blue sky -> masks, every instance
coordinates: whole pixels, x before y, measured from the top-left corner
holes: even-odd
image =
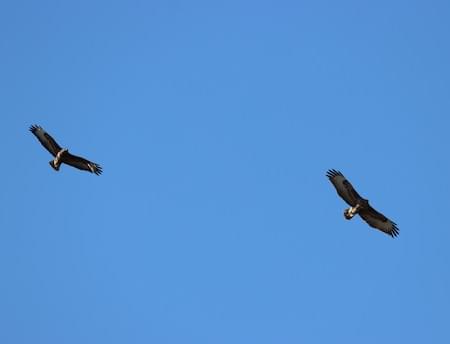
[[[3,1],[0,6],[0,74],[3,161],[0,224],[0,343],[395,343],[448,343],[450,236],[448,222],[450,100],[449,2],[440,1],[69,1]],[[342,215],[346,207],[324,175],[328,168],[340,169],[370,203],[398,224],[401,234],[395,240],[367,226],[359,217],[347,222]],[[99,177],[64,166],[57,173],[47,164],[51,157],[27,130],[34,123],[41,125],[63,146],[102,165],[105,173]]]

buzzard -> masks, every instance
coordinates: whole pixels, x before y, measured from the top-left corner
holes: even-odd
[[[353,187],[349,181],[345,178],[341,172],[331,169],[333,170],[328,170],[326,175],[329,179],[336,189],[338,194],[351,207],[344,211],[344,215],[347,220],[351,219],[358,213],[370,226],[380,230],[392,237],[396,237],[399,233],[399,230],[396,224],[370,206],[368,200],[361,197]]]
[[[37,125],[32,125],[29,129],[37,138],[40,142],[55,158],[49,162],[52,168],[58,171],[62,163],[67,164],[76,168],[100,175],[102,172],[101,166],[95,163],[78,156],[73,155],[69,153],[68,149],[61,148],[55,140],[41,127]]]

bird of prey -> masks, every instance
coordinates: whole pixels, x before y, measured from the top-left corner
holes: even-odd
[[[99,175],[103,172],[101,166],[96,163],[90,161],[78,156],[73,155],[69,153],[68,149],[61,148],[57,142],[41,127],[37,125],[32,125],[29,129],[37,138],[40,142],[54,157],[49,163],[54,170],[58,171],[62,163],[64,163],[74,167],[78,169],[88,171],[97,175]]]
[[[338,194],[350,207],[344,211],[344,215],[347,220],[352,219],[357,213],[372,227],[380,230],[392,237],[396,237],[399,233],[399,230],[396,224],[370,206],[368,200],[361,197],[348,180],[343,175],[340,171],[333,170],[328,170],[326,175],[329,179],[336,189]]]

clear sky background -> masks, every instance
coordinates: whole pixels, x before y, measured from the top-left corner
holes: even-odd
[[[446,1],[136,1],[3,1],[0,6],[0,59],[2,184],[0,218],[0,342],[5,344],[154,343],[450,343],[449,156],[450,102],[450,3]],[[347,222],[342,215],[346,205],[324,175],[329,168],[341,170],[363,196],[401,228],[396,240],[367,226],[359,217]],[[102,165],[104,172],[100,177],[65,166],[57,173],[47,164],[51,157],[27,129],[32,124],[42,125],[63,146]]]

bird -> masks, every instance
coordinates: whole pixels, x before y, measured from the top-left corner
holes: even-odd
[[[55,171],[59,171],[61,164],[65,163],[69,165],[78,169],[83,170],[99,175],[102,173],[102,167],[98,164],[90,161],[81,157],[70,154],[67,148],[63,148],[54,140],[52,136],[47,133],[41,126],[37,125],[31,125],[29,129],[37,138],[40,142],[54,157],[49,163]]]
[[[326,175],[335,188],[338,194],[350,207],[344,210],[344,217],[348,220],[350,220],[357,214],[372,227],[377,229],[389,235],[394,238],[400,233],[396,223],[392,221],[382,214],[377,211],[369,205],[369,201],[360,196],[357,191],[353,188],[352,184],[347,180],[341,172],[332,169],[327,171]]]

